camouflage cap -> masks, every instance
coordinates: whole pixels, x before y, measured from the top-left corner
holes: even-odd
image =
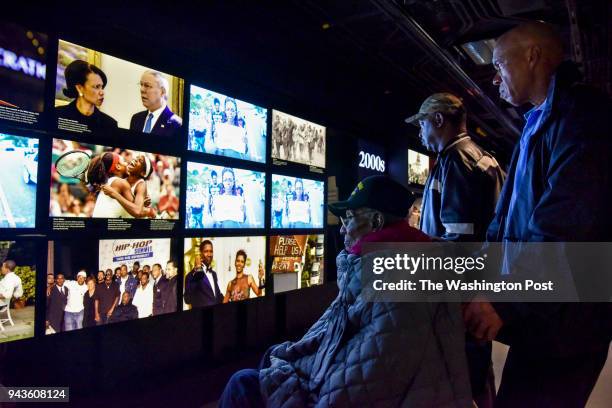
[[[451,113],[458,109],[464,109],[461,99],[450,93],[435,93],[425,99],[420,108],[418,113],[406,119],[405,122],[414,124],[418,127],[418,121],[420,120],[429,114],[438,112],[443,113]]]

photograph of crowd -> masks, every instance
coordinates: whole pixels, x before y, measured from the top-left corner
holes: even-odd
[[[47,35],[29,29],[18,24],[3,22],[0,26],[0,119],[7,119],[22,122],[36,122],[28,115],[23,116],[23,111],[34,113],[42,113],[44,106],[44,95],[46,72],[47,43],[48,39]]]
[[[421,212],[422,202],[422,195],[417,195],[415,200],[409,211],[408,218],[409,225],[414,228],[420,229]]]
[[[272,203],[271,210],[272,228],[323,228],[324,204],[324,183],[320,181],[277,175],[272,174]]]
[[[429,158],[428,156],[409,149],[408,152],[408,183],[413,184],[425,185],[427,179],[429,174]]]
[[[2,165],[3,175],[0,179],[0,228],[35,228],[35,222],[38,163],[38,139],[0,133],[0,158]]]
[[[194,151],[259,162],[265,162],[266,154],[267,109],[218,93],[192,85],[190,91],[189,136],[188,148]]]
[[[274,292],[277,293],[318,285],[324,283],[324,234],[317,235],[289,235],[271,236],[269,243],[270,250],[269,254],[272,258],[272,264],[271,271],[274,282]]]
[[[217,304],[240,301],[265,295],[265,237],[243,237],[189,238],[185,239],[184,248],[184,263],[185,267],[184,290],[184,297],[185,309],[209,306]]]
[[[179,138],[182,125],[182,113],[184,81],[179,78],[72,43],[60,39],[58,47],[57,77],[55,91],[55,111],[60,129],[81,132],[107,131],[118,128],[147,133],[164,138]]]
[[[0,343],[33,337],[34,332],[36,285],[36,246],[34,242],[28,241],[0,241]]]
[[[285,160],[323,168],[325,168],[326,134],[326,128],[316,124],[273,109],[272,118],[272,157],[276,159]]]
[[[265,212],[265,174],[261,172],[189,162],[187,163],[186,222],[186,228],[263,228]]]
[[[51,189],[49,213],[51,217],[110,218],[136,218],[179,219],[179,211],[180,159],[176,157],[137,151],[76,142],[68,140],[54,139],[53,144],[51,168]],[[86,170],[81,179],[61,176],[54,165],[62,155],[72,151],[81,151],[87,153],[91,158]]]
[[[99,240],[98,270],[89,270],[85,267],[77,267],[78,261],[73,260],[65,261],[74,255],[62,241],[49,242],[49,268],[47,272],[46,303],[46,334],[50,334],[159,315],[177,311],[177,263],[171,259],[170,239],[134,239],[130,240]],[[91,245],[98,245],[97,241],[92,241]]]

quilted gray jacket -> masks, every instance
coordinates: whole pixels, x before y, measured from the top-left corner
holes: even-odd
[[[261,391],[270,407],[332,406],[471,407],[469,379],[464,351],[464,330],[459,307],[455,304],[415,303],[365,303],[361,296],[361,257],[342,251],[337,258],[339,294],[322,316],[299,341],[282,343],[274,348],[270,355],[271,366],[261,370],[259,375]]]

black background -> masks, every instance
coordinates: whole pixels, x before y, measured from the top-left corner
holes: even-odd
[[[120,402],[136,394],[156,405],[156,388],[162,382],[178,388],[184,376],[201,379],[196,394],[166,395],[169,401],[183,401],[187,404],[215,400],[231,372],[248,361],[256,365],[259,353],[275,342],[298,336],[318,317],[336,295],[335,256],[339,250],[338,227],[310,230],[270,230],[271,173],[326,181],[328,176],[335,176],[341,199],[348,195],[358,180],[358,137],[370,139],[375,146],[386,133],[385,126],[364,126],[353,120],[359,115],[341,106],[332,106],[330,80],[323,61],[306,58],[301,65],[293,65],[284,59],[297,57],[290,49],[273,57],[263,49],[273,45],[258,37],[259,51],[231,42],[239,38],[247,38],[254,22],[219,27],[216,34],[210,25],[172,25],[161,13],[139,9],[114,11],[110,19],[107,10],[81,10],[47,6],[5,18],[50,35],[47,65],[46,108],[37,127],[29,127],[7,122],[0,123],[0,132],[40,138],[36,228],[21,230],[0,230],[0,239],[27,239],[37,243],[37,293],[35,338],[0,344],[2,384],[14,386],[70,386],[72,401]],[[97,271],[97,239],[174,237],[172,257],[179,262],[179,289],[183,276],[183,238],[195,236],[275,235],[326,233],[325,283],[321,286],[273,295],[272,279],[267,279],[266,296],[239,303],[174,313],[167,315],[48,336],[44,336],[47,241],[54,240],[56,246],[69,246],[74,258],[55,262],[61,266],[89,264],[92,273]],[[172,232],[149,231],[147,221],[134,220],[134,228],[126,233],[97,229],[64,232],[51,230],[48,217],[51,144],[52,138],[61,138],[181,157],[181,217]],[[52,115],[58,38],[184,78],[183,139],[171,143],[121,129],[114,134],[79,134],[57,130]],[[250,230],[185,230],[184,225],[186,164],[188,160],[266,171],[266,228]],[[186,151],[190,83],[269,108],[267,162],[262,164]],[[322,174],[298,163],[274,166],[270,158],[270,129],[271,109],[276,109],[327,126],[327,167]],[[216,5],[203,18],[210,23],[216,14],[231,15],[230,21],[247,19],[248,10]],[[217,33],[233,33],[223,45]],[[159,26],[167,27],[164,37],[159,35]],[[309,71],[315,64],[321,67]]]

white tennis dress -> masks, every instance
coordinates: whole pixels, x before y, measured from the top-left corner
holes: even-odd
[[[102,191],[100,191],[97,197],[93,213],[91,218],[133,218],[121,205],[117,200],[107,195]],[[119,177],[110,177],[107,182],[106,185],[110,187],[115,179]]]

